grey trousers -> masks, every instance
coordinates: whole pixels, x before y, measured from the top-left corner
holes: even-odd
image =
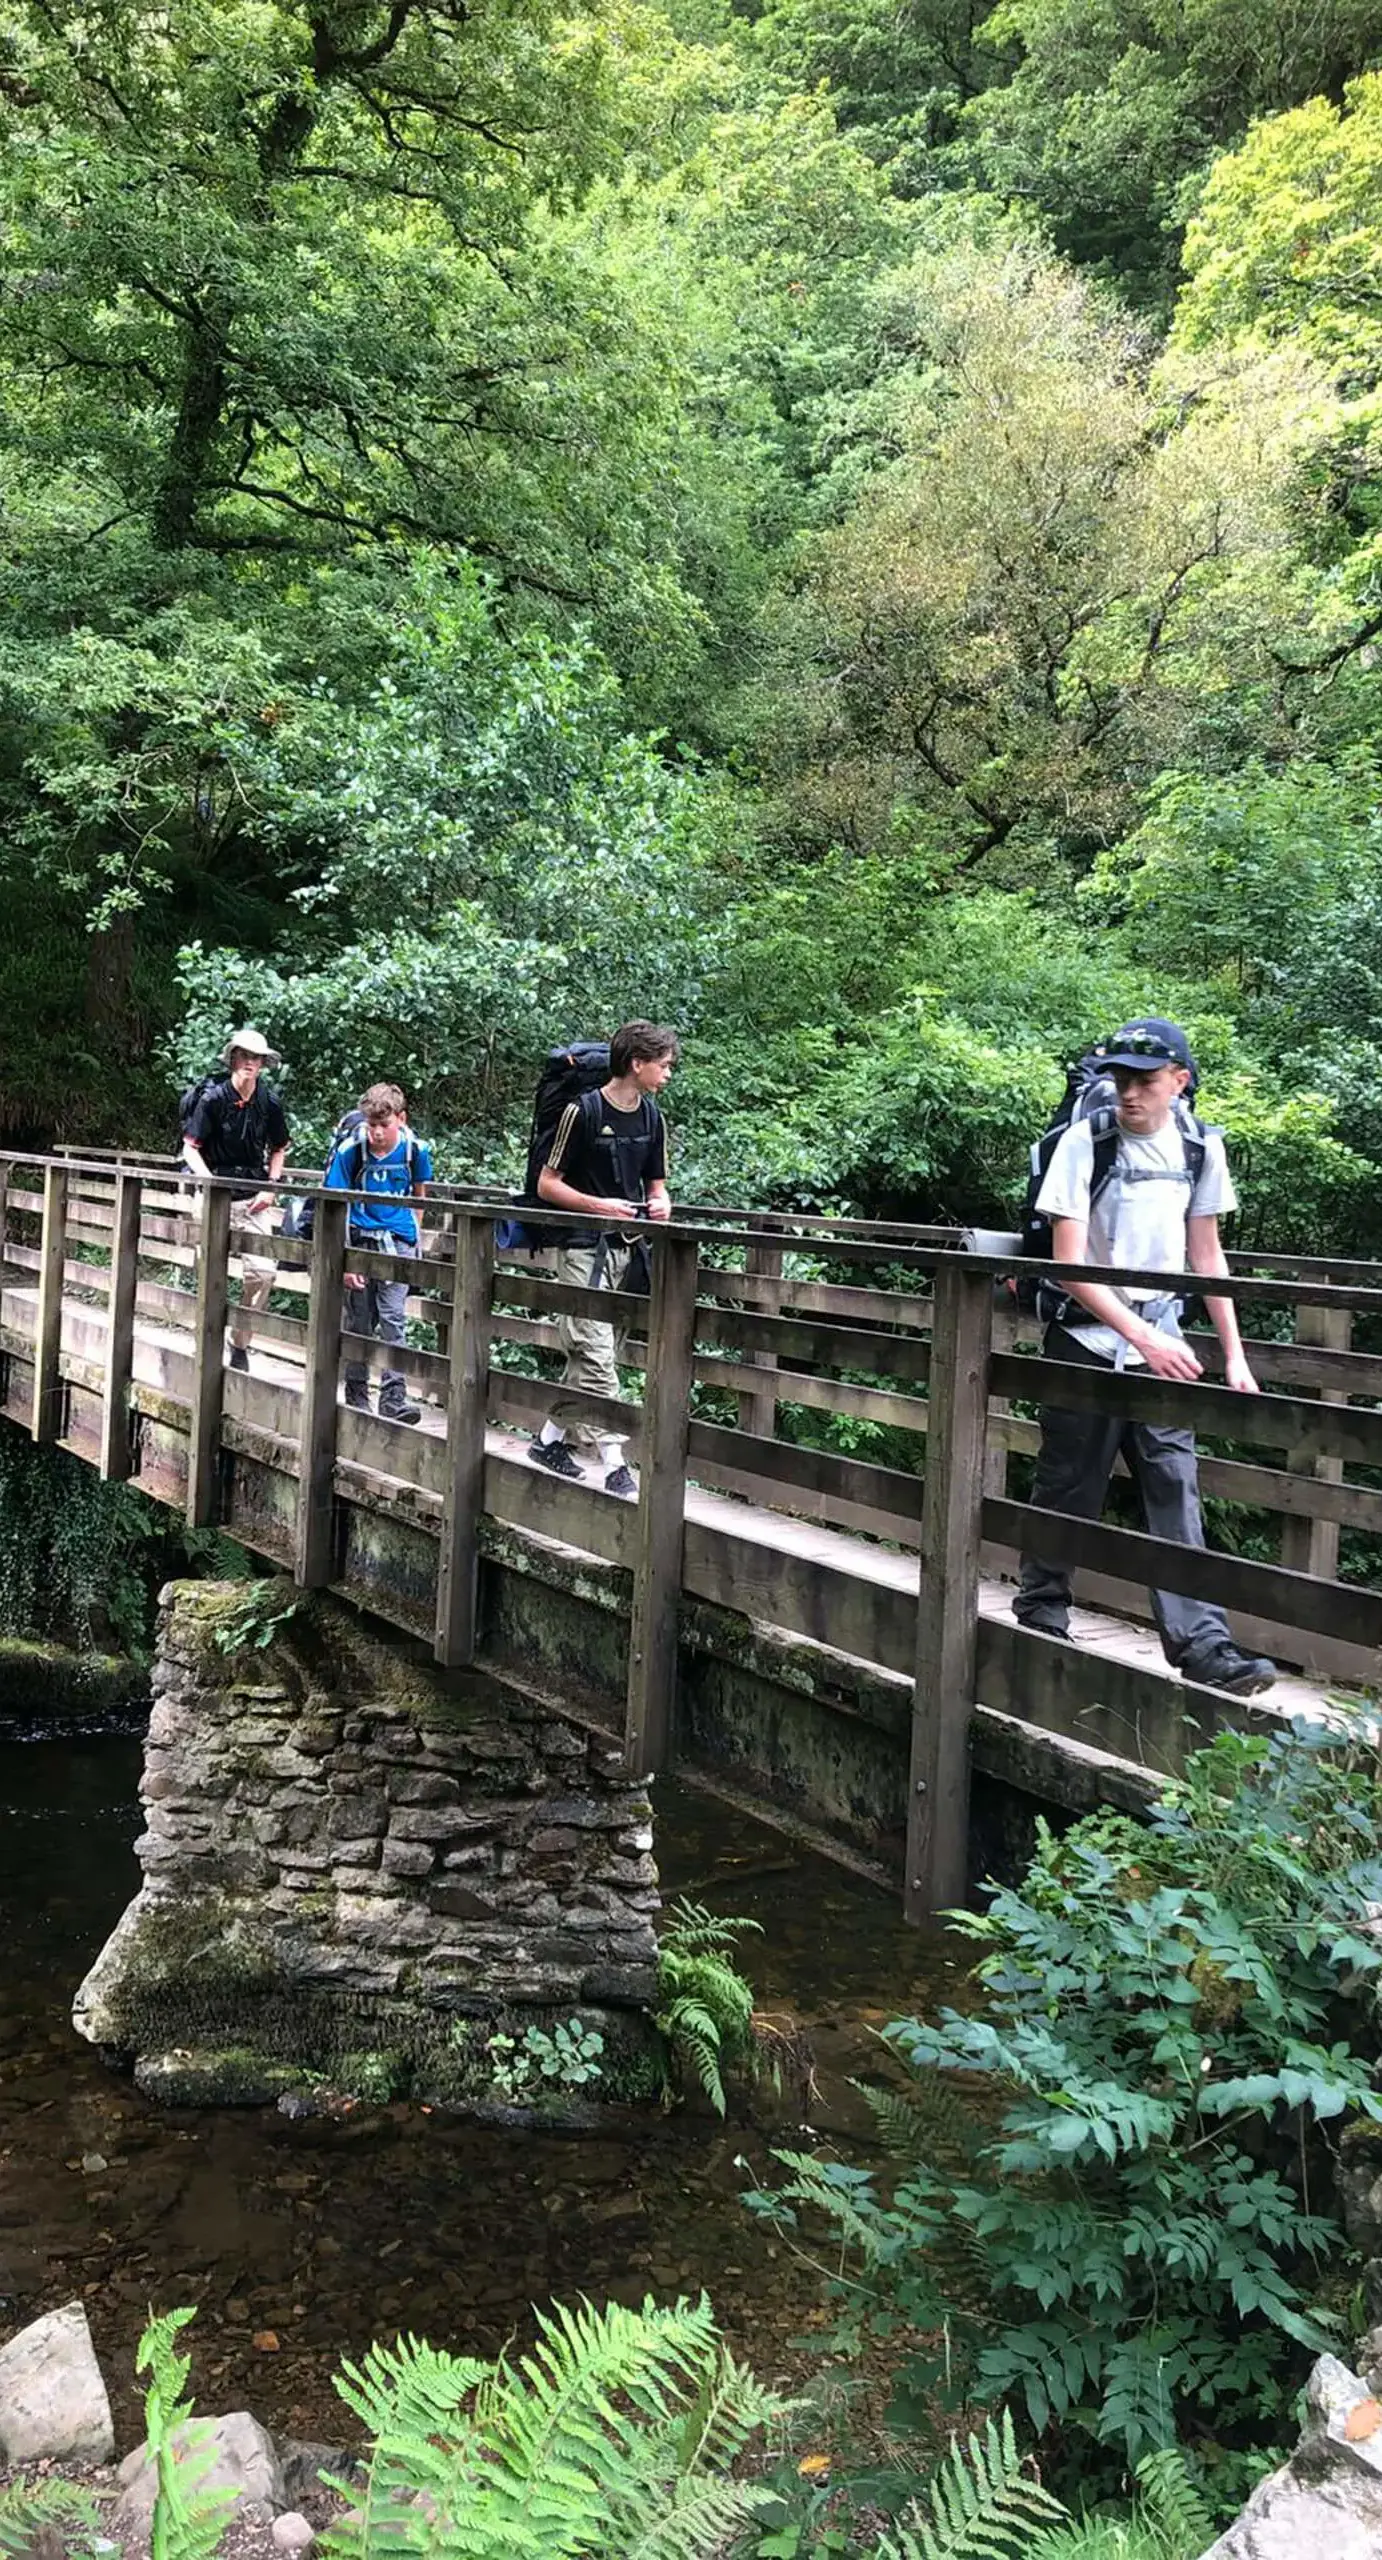
[[[1040,1412],[1041,1440],[1032,1495],[1032,1505],[1096,1521],[1100,1517],[1115,1461],[1121,1450],[1136,1484],[1148,1533],[1189,1546],[1205,1546],[1194,1436],[1188,1429],[1140,1423],[1122,1417],[1046,1406]],[[1187,1596],[1153,1591],[1150,1598],[1164,1653],[1173,1665],[1193,1671],[1233,1638],[1223,1611]],[[1039,1524],[1033,1519],[1031,1552],[1024,1553],[1015,1613],[1021,1623],[1067,1632],[1071,1577],[1067,1567],[1039,1560]],[[1110,1365],[1060,1326],[1050,1326],[1043,1344],[1044,1357],[1107,1371]]]
[[[558,1339],[566,1356],[562,1384],[618,1400],[622,1393],[617,1364],[622,1344],[613,1327],[590,1317],[562,1314],[557,1319]],[[554,1278],[569,1285],[620,1290],[628,1268],[631,1249],[613,1238],[602,1249],[598,1244],[570,1246],[559,1251]],[[602,1418],[585,1405],[559,1402],[552,1407],[551,1421],[578,1445],[597,1450]],[[605,1437],[613,1437],[617,1427],[612,1416]]]
[[[410,1284],[406,1277],[394,1281],[369,1277],[361,1289],[346,1289],[342,1304],[342,1333],[378,1337],[385,1345],[402,1346],[406,1339],[406,1304]],[[406,1399],[406,1380],[401,1372],[385,1368],[380,1380],[379,1411],[386,1416],[397,1411]],[[367,1402],[370,1372],[368,1365],[349,1359],[348,1350],[344,1370],[347,1401],[361,1406]],[[419,1245],[397,1236],[370,1242],[375,1248],[409,1258],[418,1256]]]

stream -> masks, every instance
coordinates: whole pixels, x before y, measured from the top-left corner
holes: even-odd
[[[495,2130],[405,2104],[295,2122],[271,2110],[169,2112],[152,2107],[73,2034],[67,2012],[77,1983],[137,1887],[139,1739],[128,1733],[84,1733],[65,1723],[60,1733],[0,1731],[0,2337],[65,2299],[82,2296],[112,2395],[120,2451],[143,2432],[131,2360],[149,2305],[198,2304],[193,2383],[205,2408],[249,2407],[273,2429],[335,2441],[352,2431],[330,2386],[338,2360],[402,2329],[484,2356],[531,2331],[531,2305],[585,2295],[597,2301],[709,2291],[730,2341],[766,2379],[802,2377],[804,2341],[824,2318],[813,2273],[741,2207],[738,2190],[767,2168],[769,2143],[796,2140],[791,2120],[772,2133],[686,2111],[652,2116],[633,2135],[576,2139]],[[798,2104],[813,2127],[858,2140],[869,2121],[848,2079],[877,2069],[873,2031],[890,2017],[947,1996],[962,1971],[954,1946],[906,1927],[891,1900],[718,1802],[665,1782],[657,1791],[657,1853],[666,1897],[681,1893],[763,1924],[743,1953],[762,2012],[805,2035],[815,2054],[814,2088]]]

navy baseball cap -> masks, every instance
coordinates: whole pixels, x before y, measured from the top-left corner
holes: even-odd
[[[1100,1047],[1102,1064],[1149,1071],[1160,1065],[1173,1065],[1194,1073],[1194,1061],[1185,1032],[1177,1025],[1164,1018],[1148,1017],[1125,1025]]]

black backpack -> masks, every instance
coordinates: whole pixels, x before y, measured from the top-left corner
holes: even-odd
[[[1054,1256],[1051,1219],[1035,1205],[1058,1144],[1068,1127],[1088,1122],[1092,1140],[1091,1209],[1115,1172],[1118,1152],[1117,1091],[1102,1048],[1094,1048],[1068,1069],[1064,1095],[1052,1121],[1031,1148],[1028,1180],[1023,1204],[1021,1254],[1025,1259],[1050,1261]],[[1017,1304],[1048,1323],[1064,1323],[1077,1305],[1053,1280],[1024,1273],[1012,1286]],[[1191,1107],[1196,1083],[1193,1079],[1177,1100],[1173,1114],[1182,1136],[1192,1195],[1204,1167],[1207,1133]]]
[[[549,1051],[536,1089],[522,1197],[524,1208],[540,1212],[539,1174],[547,1163],[563,1113],[569,1105],[598,1090],[610,1077],[610,1050],[607,1042],[577,1041]],[[560,1239],[561,1231],[543,1227],[539,1217],[524,1216],[496,1222],[496,1242],[500,1250],[535,1252]]]
[[[196,1078],[183,1089],[179,1098],[179,1152],[183,1141],[187,1137],[192,1119],[199,1105],[209,1091],[226,1080],[229,1071],[222,1067]]]

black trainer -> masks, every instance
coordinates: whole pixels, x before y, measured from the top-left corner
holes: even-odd
[[[1263,1694],[1274,1686],[1278,1677],[1277,1667],[1269,1658],[1248,1655],[1232,1645],[1225,1645],[1199,1663],[1181,1665],[1182,1678],[1244,1698]]]
[[[242,1345],[231,1345],[227,1364],[230,1369],[245,1372],[249,1370],[249,1357],[247,1348]]]
[[[418,1403],[405,1399],[387,1402],[381,1399],[378,1409],[380,1418],[407,1425],[416,1425],[421,1419],[422,1408]]]
[[[536,1439],[531,1442],[527,1453],[531,1462],[558,1476],[569,1480],[584,1481],[583,1471],[574,1459],[566,1442],[562,1440],[546,1443]]]
[[[624,1499],[636,1498],[639,1490],[636,1477],[626,1464],[622,1464],[605,1475],[604,1486],[607,1492]]]

